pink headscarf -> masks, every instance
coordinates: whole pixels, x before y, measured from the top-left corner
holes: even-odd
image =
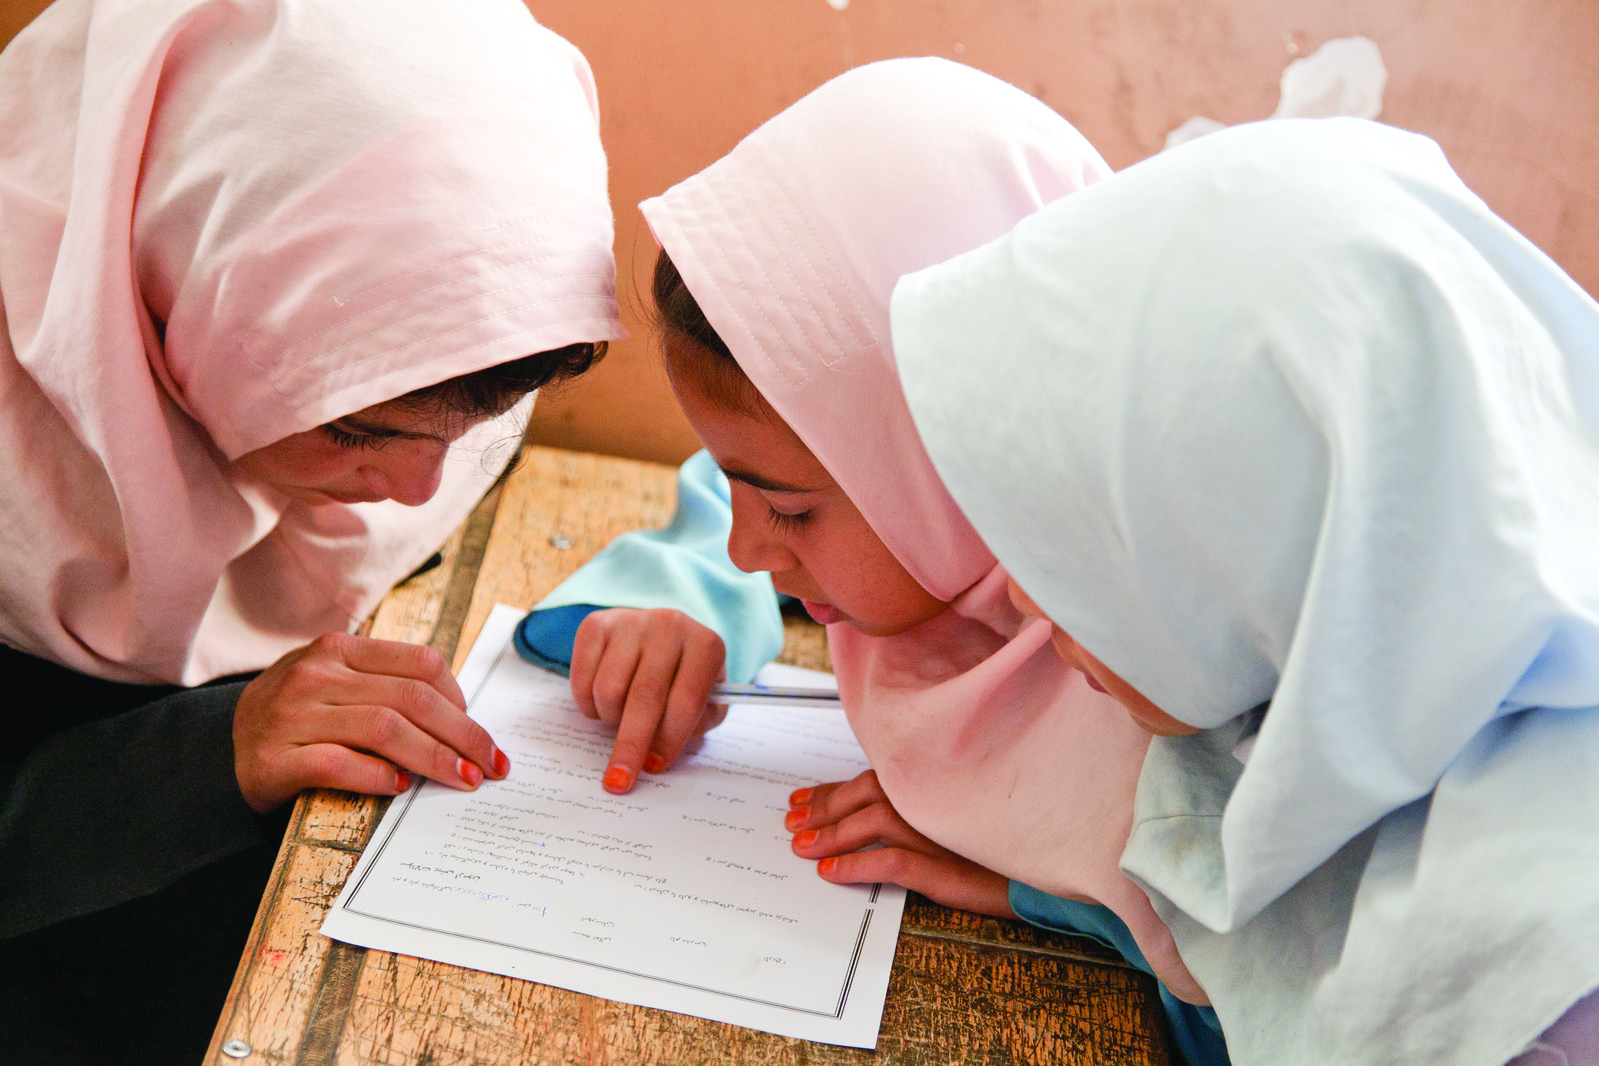
[[[321,632],[347,629],[458,524],[493,477],[482,449],[519,432],[516,414],[473,431],[454,448],[439,495],[418,509],[391,503],[306,507],[248,479],[231,461],[248,451],[429,384],[543,350],[619,336],[605,171],[590,70],[575,48],[536,24],[516,0],[393,3],[388,0],[156,0],[135,4],[58,0],[0,54],[0,463],[8,473],[0,502],[0,641],[87,673],[119,680],[191,683],[263,665]]]
[[[933,58],[872,63],[831,81],[764,125],[714,165],[642,205],[647,220],[710,322],[757,388],[821,461],[909,573],[952,608],[918,628],[892,638],[867,637],[843,622],[828,627],[833,659],[851,723],[889,797],[909,823],[944,846],[1008,876],[1053,893],[1105,903],[1128,924],[1160,978],[1185,999],[1202,997],[1145,897],[1118,869],[1148,738],[1112,699],[1094,692],[1052,652],[1048,624],[1020,616],[1006,596],[1006,577],[937,478],[901,393],[889,339],[889,298],[899,276],[991,241],[1044,204],[1108,175],[1108,166],[1071,126],[1037,100],[976,70]]]

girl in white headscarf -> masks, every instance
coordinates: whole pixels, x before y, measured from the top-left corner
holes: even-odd
[[[892,330],[906,397],[940,476],[1030,603],[1055,622],[1056,648],[1112,691],[1156,737],[1145,761],[1123,868],[1144,886],[1219,1015],[1234,1062],[1249,1064],[1592,1063],[1599,1061],[1599,409],[1599,306],[1466,189],[1430,140],[1357,120],[1269,123],[1226,131],[1143,163],[1040,212],[991,245],[899,282]]]
[[[0,936],[14,937],[148,895],[264,840],[255,818],[311,784],[394,794],[417,772],[463,789],[507,772],[505,757],[469,718],[443,658],[428,649],[355,638],[348,631],[461,521],[496,473],[485,449],[518,435],[532,388],[586,368],[605,340],[619,335],[605,174],[592,80],[584,59],[511,0],[313,3],[305,0],[59,0],[0,54],[0,410],[0,638],[10,717],[0,812]],[[183,1028],[170,1015],[83,1004],[67,1013],[99,1021],[116,1042]],[[149,951],[107,984],[159,986]],[[159,929],[190,971],[201,934]],[[209,1032],[226,977],[194,1008]],[[265,669],[253,683],[195,688],[220,677]],[[260,881],[238,890],[250,910]],[[220,950],[230,971],[239,939]]]

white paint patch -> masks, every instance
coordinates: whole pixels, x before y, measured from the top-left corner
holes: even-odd
[[[1290,62],[1281,77],[1281,98],[1273,118],[1347,116],[1375,119],[1380,113],[1388,73],[1377,44],[1368,38],[1356,36],[1326,41],[1313,55]]]
[[[836,11],[842,11],[849,7],[850,0],[827,0],[828,5]]]
[[[1357,36],[1326,41],[1313,55],[1296,59],[1288,64],[1281,77],[1281,99],[1271,118],[1308,118],[1338,116],[1354,116],[1371,119],[1380,115],[1387,71],[1376,42]],[[1169,133],[1165,145],[1166,150],[1224,127],[1223,123],[1203,116],[1194,116]],[[1291,50],[1297,50],[1300,33],[1296,32],[1287,36]]]

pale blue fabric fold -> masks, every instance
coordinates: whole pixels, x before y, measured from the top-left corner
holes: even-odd
[[[768,574],[739,572],[728,557],[727,544],[732,521],[728,483],[708,453],[701,450],[679,468],[677,510],[665,529],[628,533],[616,539],[546,597],[517,629],[516,644],[522,656],[547,668],[562,670],[569,666],[576,629],[588,612],[604,607],[677,608],[718,634],[726,646],[727,680],[743,684],[782,650],[784,634],[777,597]]]

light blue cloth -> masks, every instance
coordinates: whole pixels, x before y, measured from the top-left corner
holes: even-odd
[[[784,634],[777,597],[768,574],[739,572],[728,557],[727,544],[731,524],[730,493],[727,480],[706,451],[691,456],[679,470],[676,514],[664,530],[631,532],[616,539],[543,600],[518,627],[515,646],[525,659],[564,673],[569,666],[576,629],[586,615],[603,607],[676,608],[717,633],[726,645],[728,682],[746,683],[782,650]]]
[[[1134,967],[1153,977],[1153,972],[1126,925],[1108,907],[1055,896],[1014,880],[1010,882],[1009,897],[1012,908],[1020,918],[1041,928],[1091,938],[1117,951]],[[1213,1009],[1185,1003],[1157,982],[1160,997],[1167,1023],[1167,1033],[1177,1062],[1182,1066],[1231,1066],[1217,1015]]]

